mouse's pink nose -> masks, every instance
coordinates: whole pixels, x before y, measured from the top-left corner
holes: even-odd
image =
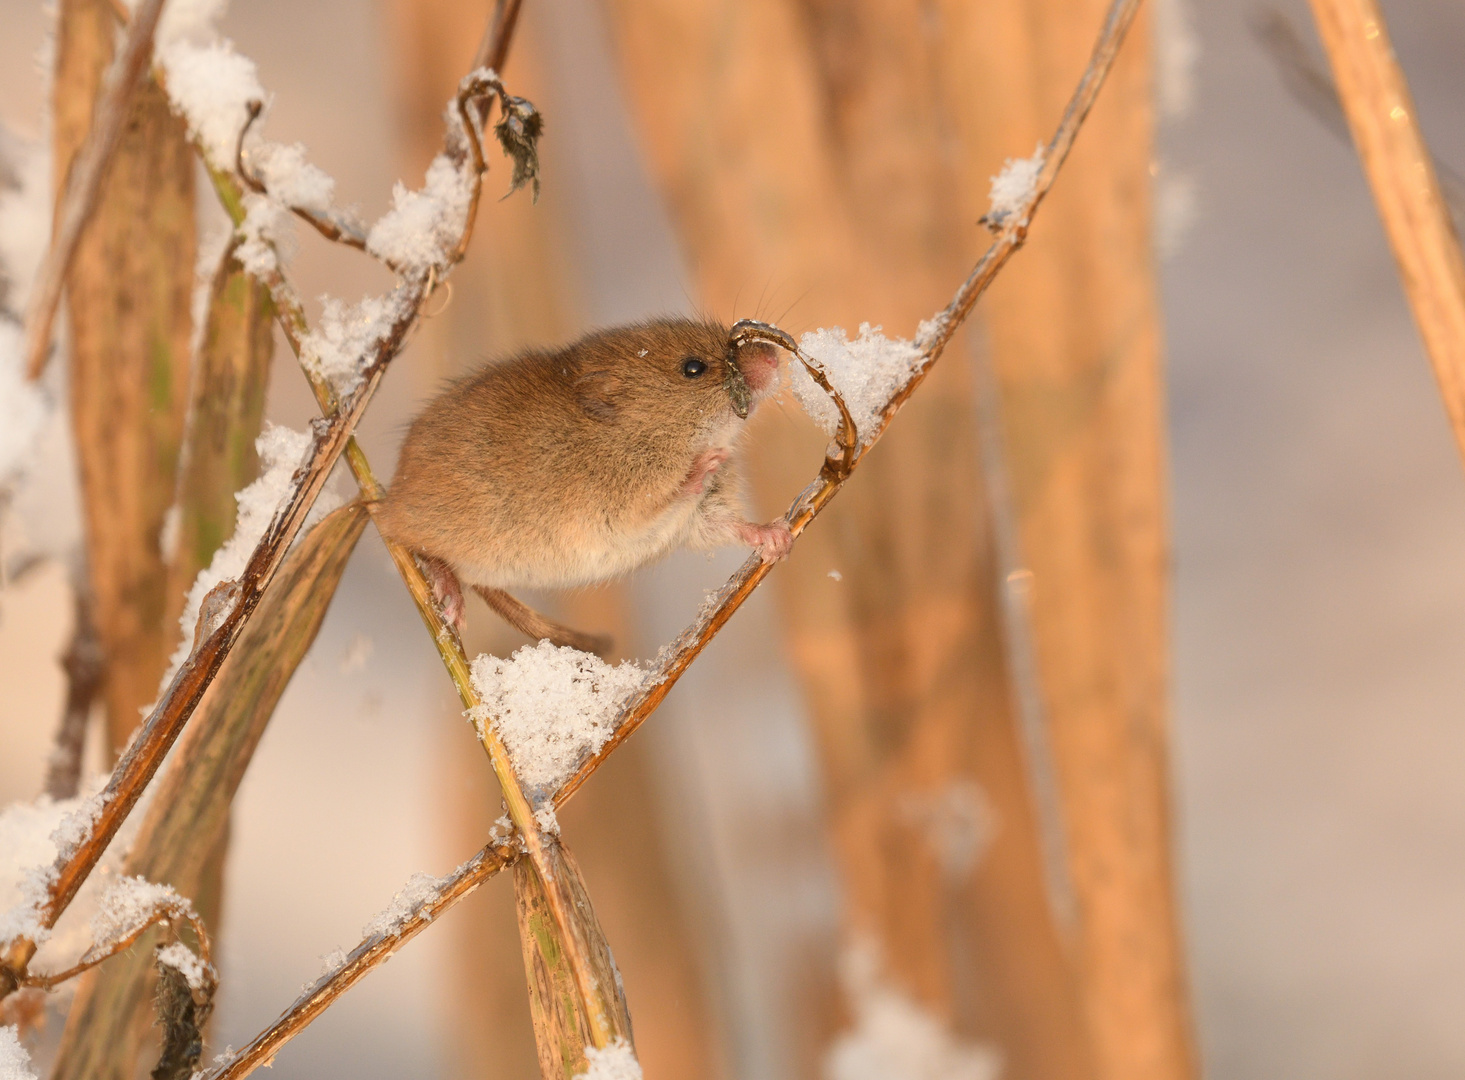
[[[773,346],[764,342],[752,342],[740,347],[738,362],[745,380],[755,393],[761,393],[769,389],[774,383],[778,362],[777,352]]]

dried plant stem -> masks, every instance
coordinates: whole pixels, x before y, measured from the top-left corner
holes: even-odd
[[[1259,13],[1252,21],[1251,28],[1254,35],[1272,58],[1287,89],[1327,129],[1341,139],[1349,140],[1351,136],[1336,86],[1328,72],[1314,63],[1298,29],[1281,10],[1270,9]],[[1465,225],[1465,179],[1446,162],[1436,156],[1432,158],[1442,196],[1458,228]]]
[[[884,408],[876,431],[853,456],[848,468],[852,471],[914,391],[1001,268],[1025,240],[1029,221],[1053,182],[1101,86],[1139,4],[1139,0],[1113,0],[1088,65],[1046,153],[1044,165],[1027,206],[1004,228],[938,318],[936,331],[921,343],[924,358],[921,368]],[[771,569],[754,555],[710,599],[697,619],[665,648],[644,689],[622,711],[615,736],[557,791],[553,803],[561,806],[662,701],[674,683]],[[364,940],[337,971],[325,975],[273,1024],[203,1080],[238,1080],[263,1064],[341,994],[427,924],[427,919],[409,922],[400,935]],[[512,843],[489,847],[451,878],[439,898],[424,906],[433,919],[518,857]],[[792,533],[799,535],[841,488],[850,471],[841,471],[841,454],[826,459],[821,475],[794,500],[787,515]],[[396,560],[430,628],[441,625],[424,578],[405,551]],[[466,660],[452,661],[443,653],[450,670],[460,662],[466,674]],[[412,582],[421,581],[421,597]]]
[[[474,70],[486,68],[500,73],[507,59],[508,49],[513,37],[521,6],[522,0],[496,0],[495,9],[478,49],[473,64]]]
[[[32,381],[40,376],[47,358],[54,319],[59,305],[68,269],[85,226],[96,205],[109,164],[125,126],[130,98],[151,57],[154,34],[165,0],[145,0],[129,23],[122,51],[108,72],[90,129],[71,164],[63,198],[56,212],[52,241],[41,264],[26,313],[24,348],[27,376]]]
[[[1311,0],[1314,16],[1330,59],[1343,107],[1400,271],[1408,301],[1432,363],[1460,452],[1465,456],[1465,262],[1441,195],[1433,161],[1420,129],[1414,103],[1391,44],[1384,17],[1375,0]]]

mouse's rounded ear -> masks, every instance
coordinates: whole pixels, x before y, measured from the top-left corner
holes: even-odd
[[[583,412],[592,419],[607,422],[614,421],[618,414],[617,400],[621,389],[621,378],[616,372],[606,369],[596,369],[583,372],[576,376],[573,383],[577,402]]]

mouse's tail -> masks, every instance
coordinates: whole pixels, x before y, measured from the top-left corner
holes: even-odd
[[[495,612],[513,627],[535,640],[549,639],[555,645],[568,647],[602,656],[608,654],[612,646],[612,639],[607,636],[582,633],[550,620],[502,590],[474,585],[474,589]]]

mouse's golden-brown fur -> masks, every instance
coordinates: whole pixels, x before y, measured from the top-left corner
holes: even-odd
[[[562,349],[527,351],[485,367],[445,389],[412,423],[401,451],[396,476],[376,516],[382,533],[486,593],[523,588],[568,588],[614,579],[680,546],[708,548],[746,542],[771,560],[786,555],[791,541],[786,524],[757,525],[745,519],[731,459],[745,421],[736,408],[736,382],[741,377],[755,402],[775,385],[776,355],[767,344],[745,345],[730,365],[727,329],[710,322],[666,319],[593,333]],[[440,583],[452,619],[461,620],[461,604],[451,603],[456,583]]]

